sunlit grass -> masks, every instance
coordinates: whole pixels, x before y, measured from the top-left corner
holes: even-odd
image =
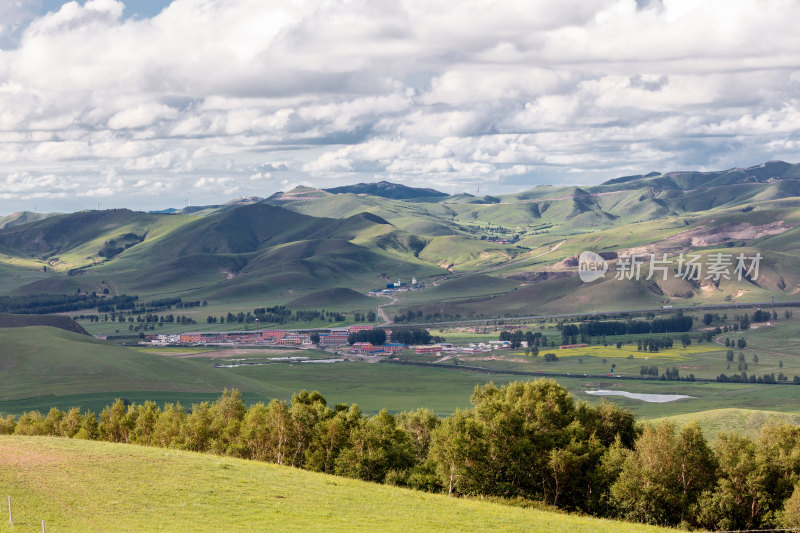
[[[0,524],[0,533],[37,530],[45,519],[48,531],[80,532],[103,531],[272,531],[292,532],[321,531],[331,532],[380,531],[547,531],[557,533],[574,533],[615,530],[621,533],[667,531],[661,528],[532,509],[525,509],[469,499],[459,499],[309,472],[287,467],[217,456],[138,446],[41,437],[0,437],[0,483],[4,503],[7,492],[17,504],[14,526]]]

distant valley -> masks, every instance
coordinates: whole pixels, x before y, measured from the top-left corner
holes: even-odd
[[[0,219],[0,291],[7,295],[91,293],[205,301],[216,308],[244,307],[260,302],[286,303],[332,289],[349,289],[362,295],[398,279],[427,281],[427,289],[383,306],[390,316],[410,311],[450,318],[500,317],[551,312],[589,312],[593,310],[745,302],[791,299],[800,291],[799,232],[800,166],[774,160],[752,168],[710,172],[669,172],[623,177],[590,187],[539,186],[521,193],[492,196],[452,195],[383,182],[324,190],[304,187],[262,198],[246,198],[215,206],[201,206],[150,213],[120,209],[59,214],[18,213]],[[584,249],[613,256],[628,253],[666,253],[670,258],[691,250],[707,258],[710,253],[732,252],[763,255],[758,280],[686,280],[672,275],[666,280],[618,280],[609,275],[602,281],[584,285],[577,277],[576,258]],[[340,309],[348,308],[347,301],[332,303]]]

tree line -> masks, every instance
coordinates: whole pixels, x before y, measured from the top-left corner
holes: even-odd
[[[434,342],[444,342],[445,338],[437,336],[432,336],[428,330],[424,328],[416,328],[407,327],[392,330],[391,341],[394,343],[412,345],[419,345],[430,344]],[[385,330],[381,328],[374,328],[369,330],[356,331],[348,335],[348,343],[352,345],[357,342],[368,342],[374,345],[384,345],[387,341],[387,335]]]
[[[317,392],[294,394],[290,402],[276,400],[246,406],[239,391],[225,391],[217,401],[194,404],[188,411],[179,404],[129,404],[120,398],[98,414],[53,408],[46,416],[36,411],[0,419],[0,434],[49,435],[191,450],[264,461],[377,482],[454,495],[488,496],[537,500],[566,510],[656,524],[708,529],[748,529],[800,526],[800,427],[774,423],[765,424],[756,438],[723,433],[710,445],[695,421],[679,429],[672,423],[636,424],[633,414],[605,401],[596,405],[577,400],[553,380],[543,379],[530,382],[516,382],[500,387],[490,384],[476,387],[471,397],[472,407],[442,419],[426,408],[395,415],[384,410],[373,416],[365,415],[357,405],[331,405]]]
[[[464,318],[460,313],[449,313],[438,311],[431,313],[423,313],[422,307],[415,310],[411,309],[401,310],[395,315],[393,316],[392,321],[396,323],[409,322],[428,322],[451,321],[455,321]],[[468,316],[472,317],[477,315],[471,312]],[[484,317],[481,313],[480,317]]]
[[[691,331],[694,319],[690,316],[671,316],[666,318],[659,318],[651,320],[602,321],[592,320],[582,322],[578,325],[559,323],[556,327],[561,330],[564,339],[580,335],[586,337],[657,333],[684,332]]]
[[[500,332],[498,337],[500,341],[508,341],[510,348],[515,349],[521,347],[523,342],[526,342],[528,347],[530,348],[542,346],[547,346],[547,337],[540,332],[535,333],[529,330],[525,332],[518,330],[512,332],[504,330]]]
[[[20,296],[0,296],[0,312],[22,314],[48,314],[75,311],[87,309],[98,308],[101,312],[112,311],[116,309],[132,309],[138,297],[125,295],[115,296],[102,296],[94,292],[91,293],[59,294],[39,294]]]

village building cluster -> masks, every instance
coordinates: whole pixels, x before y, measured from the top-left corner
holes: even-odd
[[[313,346],[312,335],[319,335],[319,345],[324,348],[337,349],[363,355],[386,355],[409,349],[408,345],[391,342],[391,329],[383,328],[388,342],[382,345],[374,345],[368,342],[359,342],[349,345],[349,336],[354,333],[372,329],[373,325],[353,325],[348,327],[334,328],[319,328],[300,330],[268,329],[251,331],[213,332],[189,332],[177,334],[169,334],[149,335],[144,338],[145,342],[157,345],[215,345],[220,344],[309,347]]]
[[[510,342],[497,340],[458,346],[448,342],[441,342],[437,344],[412,346],[392,341],[392,329],[382,328],[386,335],[386,343],[377,346],[369,342],[356,342],[349,345],[349,336],[360,331],[372,330],[374,325],[352,325],[348,327],[307,329],[301,330],[267,329],[252,331],[211,332],[189,332],[177,334],[147,335],[143,341],[157,345],[245,345],[309,347],[314,345],[312,335],[319,335],[318,345],[324,349],[330,349],[358,355],[391,355],[404,350],[412,350],[417,354],[434,356],[483,353],[510,348]],[[522,348],[527,347],[527,342],[523,341]]]
[[[385,288],[381,289],[377,289],[368,293],[371,296],[390,295],[398,292],[417,291],[425,288],[425,284],[419,282],[414,276],[410,283],[399,280],[395,282],[387,283]]]

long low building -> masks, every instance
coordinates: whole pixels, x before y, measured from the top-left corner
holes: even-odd
[[[388,343],[383,345],[383,351],[393,353],[408,349],[408,345],[396,343]]]
[[[189,332],[189,333],[180,333],[180,343],[205,343],[222,342],[224,339],[222,334],[218,333]]]
[[[289,334],[284,337],[276,340],[277,344],[282,345],[293,345],[297,346],[306,345],[311,345],[312,343],[309,335],[293,335]]]
[[[320,344],[324,346],[337,346],[345,344],[348,344],[348,335],[338,335],[330,334],[328,335],[320,335]]]
[[[419,345],[415,347],[415,354],[434,354],[438,353],[442,351],[442,347],[439,345]]]

